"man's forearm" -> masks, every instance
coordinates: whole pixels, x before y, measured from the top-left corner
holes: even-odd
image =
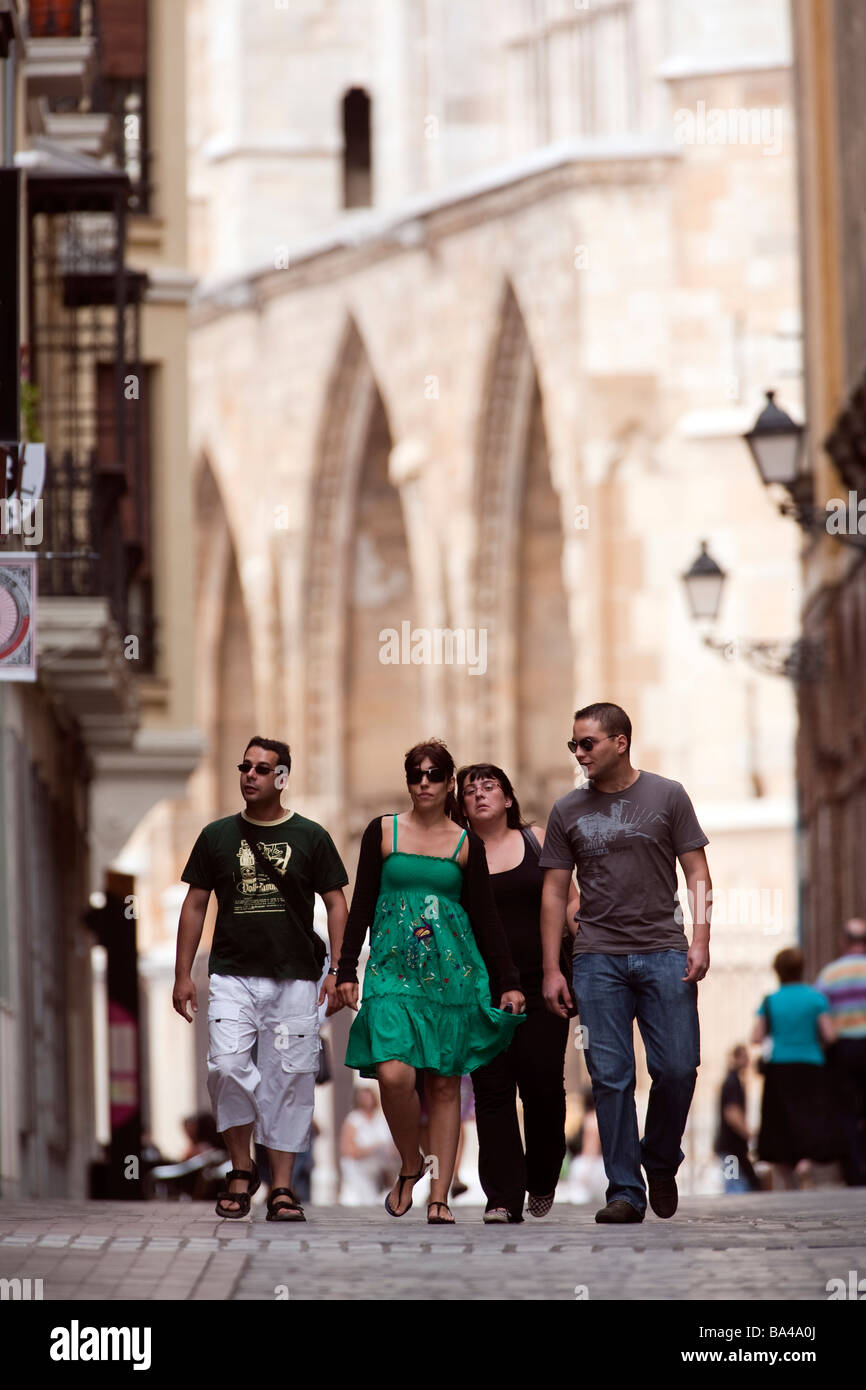
[[[341,894],[340,901],[327,905],[327,921],[331,966],[336,967],[340,957],[348,913],[348,909],[344,899]]]
[[[193,964],[203,930],[205,914],[185,906],[181,910],[178,930],[176,958],[176,977],[180,979],[191,976]]]
[[[543,895],[540,922],[543,962],[543,970],[548,971],[559,971],[563,925],[568,901],[567,894],[560,895],[549,891]]]
[[[693,941],[709,942],[712,911],[712,883],[709,878],[696,876],[687,878],[687,893],[693,928]]]

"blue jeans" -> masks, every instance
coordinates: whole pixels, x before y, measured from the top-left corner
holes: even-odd
[[[686,951],[667,951],[622,955],[583,953],[574,957],[573,981],[591,1081],[608,1184],[606,1201],[625,1200],[642,1213],[646,1210],[646,1188],[641,1172],[669,1176],[675,1174],[684,1156],[680,1146],[694,1090],[700,1057],[696,983],[685,983]],[[634,1095],[635,1079],[633,1024],[636,1017],[643,1041],[651,1080],[644,1139],[639,1141]]]

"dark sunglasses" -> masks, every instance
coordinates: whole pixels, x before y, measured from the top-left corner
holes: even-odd
[[[445,771],[439,768],[435,767],[428,769],[421,769],[417,767],[412,767],[406,772],[406,777],[408,785],[416,785],[421,783],[422,779],[425,775],[430,783],[443,783],[446,779],[446,775]]]
[[[612,736],[605,736],[601,739],[594,739],[591,737],[586,737],[580,740],[576,740],[572,739],[567,742],[567,747],[572,754],[576,754],[578,747],[584,751],[591,751],[598,741],[599,742],[618,737],[617,734]]]
[[[276,772],[277,768],[271,766],[263,763],[254,764],[248,760],[244,760],[236,766],[243,775],[248,773],[254,769],[259,776],[265,776]]]

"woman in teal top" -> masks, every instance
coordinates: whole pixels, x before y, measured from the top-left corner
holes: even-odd
[[[420,1104],[415,1075],[423,1071],[433,1165],[428,1220],[431,1224],[453,1224],[445,1199],[451,1183],[460,1125],[459,1076],[480,1067],[508,1047],[522,1016],[524,998],[492,896],[483,842],[474,832],[457,826],[453,760],[444,745],[433,739],[410,750],[404,762],[412,811],[372,819],[362,839],[356,882],[337,975],[339,998],[353,1009],[358,1007],[357,961],[369,927],[371,953],[366,967],[363,1003],[351,1029],[345,1064],[379,1080],[383,1110],[402,1160],[400,1176],[384,1205],[391,1216],[401,1216],[412,1206],[411,1186],[424,1172],[424,1157],[420,1152]]]
[[[833,1088],[826,1069],[822,1044],[833,1043],[836,1034],[824,995],[802,982],[804,956],[798,948],[788,948],[778,953],[773,963],[781,988],[762,999],[751,1041],[759,1044],[769,1037],[772,1041],[772,1054],[766,1064],[758,1152],[760,1158],[773,1164],[785,1188],[806,1180],[812,1162],[830,1162],[840,1155],[840,1135]]]

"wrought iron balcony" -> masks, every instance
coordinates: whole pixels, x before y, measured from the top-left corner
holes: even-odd
[[[139,312],[147,276],[129,270],[124,263],[127,180],[118,173],[83,176],[35,174],[29,180],[31,270],[30,301],[32,376],[39,393],[39,421],[47,444],[39,586],[40,595],[105,599],[121,636],[134,635],[138,641],[136,671],[153,668],[153,622],[150,598],[150,544],[147,374],[139,362]]]

